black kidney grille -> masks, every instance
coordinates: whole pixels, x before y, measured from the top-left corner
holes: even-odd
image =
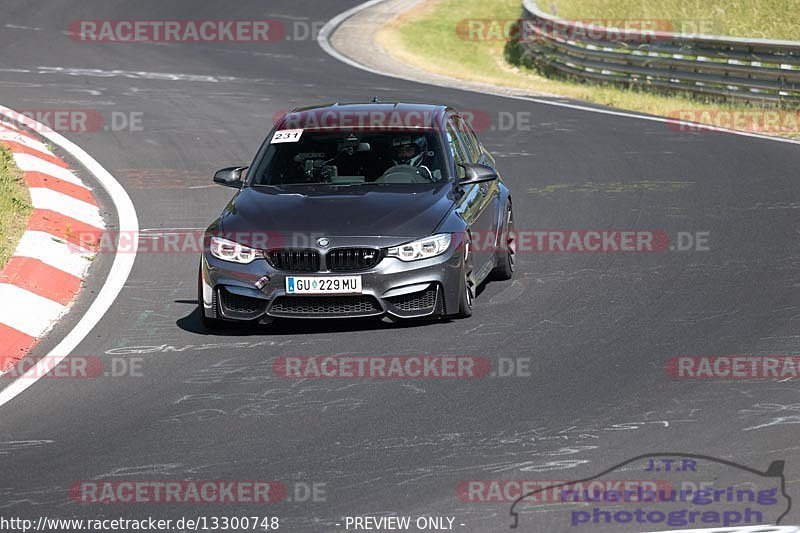
[[[320,268],[320,257],[318,252],[313,250],[278,249],[267,252],[267,258],[270,264],[276,269],[294,272],[317,272]]]
[[[364,270],[372,268],[378,264],[382,259],[382,250],[373,248],[341,248],[330,250],[326,256],[326,261],[328,270],[333,271],[349,271]]]

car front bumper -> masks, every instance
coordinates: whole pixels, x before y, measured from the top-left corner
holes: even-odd
[[[258,259],[246,265],[220,260],[207,252],[203,254],[201,265],[202,308],[206,317],[238,321],[267,321],[273,317],[296,318],[347,318],[391,315],[398,318],[416,318],[457,312],[462,284],[462,252],[457,243],[453,243],[446,253],[430,259],[407,262],[385,256],[373,269],[345,272],[289,272],[276,269],[265,259]],[[361,275],[362,294],[310,295],[287,294],[285,289],[287,276],[317,277]],[[266,283],[259,289],[257,283],[266,279]]]

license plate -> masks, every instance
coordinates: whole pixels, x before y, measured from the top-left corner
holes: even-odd
[[[290,276],[286,278],[286,294],[362,294],[362,289],[361,276],[318,277],[300,277]]]

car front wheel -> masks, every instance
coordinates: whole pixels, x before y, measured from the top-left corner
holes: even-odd
[[[509,202],[506,207],[505,220],[500,239],[498,243],[499,249],[495,252],[496,256],[496,265],[493,272],[496,280],[508,280],[513,277],[516,248],[513,214],[512,208]]]
[[[198,270],[198,295],[197,299],[198,307],[198,311],[201,323],[206,330],[216,330],[222,328],[224,325],[223,321],[219,319],[207,317],[205,313],[204,306],[202,279],[202,271]]]
[[[472,245],[470,237],[467,235],[464,243],[464,247],[462,267],[462,277],[459,302],[459,310],[456,316],[459,318],[466,318],[471,316],[472,312],[476,286],[474,280],[474,272],[472,254]]]

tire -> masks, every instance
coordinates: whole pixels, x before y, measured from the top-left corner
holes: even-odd
[[[456,318],[467,318],[472,316],[475,293],[474,272],[473,267],[471,238],[467,235],[464,244],[464,253],[462,265],[462,278],[460,286],[459,309]]]
[[[493,271],[493,277],[497,280],[508,280],[513,277],[516,248],[516,244],[514,230],[513,213],[512,208],[509,202],[506,207],[506,211],[504,224],[499,244],[501,247],[496,253],[496,265]]]
[[[213,331],[219,330],[225,327],[227,323],[219,319],[212,318],[206,317],[202,309],[200,311],[201,321],[202,325],[206,330]]]
[[[224,321],[216,318],[206,317],[203,302],[202,277],[201,269],[198,272],[198,296],[197,300],[198,304],[198,312],[202,326],[207,330],[218,330],[225,326]]]

